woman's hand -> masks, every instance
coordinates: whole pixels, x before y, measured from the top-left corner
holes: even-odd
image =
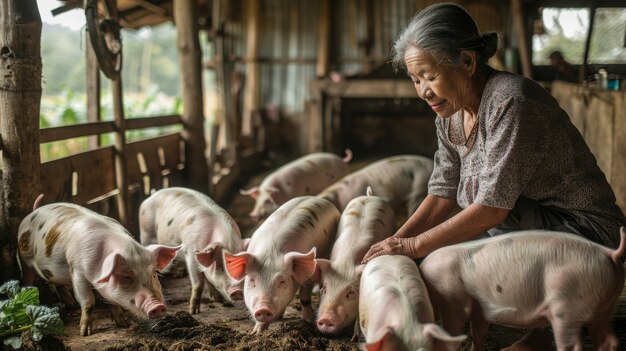
[[[371,247],[365,255],[362,261],[363,265],[372,259],[379,256],[386,255],[405,255],[410,256],[410,252],[411,242],[412,238],[400,238],[392,236],[371,246]]]

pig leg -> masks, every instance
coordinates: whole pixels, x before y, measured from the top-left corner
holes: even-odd
[[[597,315],[591,320],[587,324],[586,326],[595,349],[601,351],[612,351],[618,349],[618,341],[611,329],[611,311],[608,311],[608,313],[604,312]]]
[[[20,267],[22,271],[22,282],[23,286],[34,286],[35,281],[37,276],[37,274],[33,267],[31,266],[26,265],[25,263],[20,260],[20,263],[21,261]]]
[[[312,295],[313,285],[308,283],[300,287],[299,292],[300,302],[302,306],[302,317],[306,322],[313,323],[314,319],[312,304]]]
[[[110,310],[111,320],[115,322],[116,326],[121,327],[129,327],[130,323],[127,317],[126,313],[122,307],[118,305],[111,304],[110,306]]]
[[[575,323],[575,324],[570,321],[557,318],[552,321],[552,327],[557,350],[562,351],[566,350],[579,351],[583,350],[582,344],[580,336],[580,329],[582,328],[582,324]]]
[[[256,322],[256,323],[253,329],[250,334],[257,334],[267,329],[270,323],[268,322]]]
[[[192,291],[189,303],[189,313],[193,315],[194,314],[200,313],[201,300],[201,296],[203,291],[205,280],[204,274],[198,270],[195,260],[193,255],[187,254],[185,257],[187,265],[186,265],[188,273],[191,283],[192,287]]]
[[[80,330],[80,334],[83,336],[87,336],[92,334],[93,319],[93,315],[92,315],[95,304],[95,297],[91,289],[91,286],[87,279],[80,274],[72,272],[72,279],[74,291],[76,299],[81,307]]]
[[[209,288],[209,293],[214,302],[224,302],[224,298],[223,297],[220,293],[214,286],[214,285],[209,282],[207,282],[208,290]]]
[[[488,333],[489,323],[485,321],[472,321],[470,326],[472,338],[472,351],[482,351],[486,349],[486,337]]]
[[[358,315],[354,324],[353,334],[351,338],[351,341],[354,342],[358,342],[359,339],[361,334],[360,323]]]

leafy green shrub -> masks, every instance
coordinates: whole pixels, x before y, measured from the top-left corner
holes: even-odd
[[[24,331],[31,330],[32,339],[35,341],[40,341],[44,335],[55,334],[62,334],[64,331],[64,326],[57,309],[39,305],[39,290],[35,287],[29,287],[21,288],[18,281],[13,280],[5,283],[0,287],[0,295],[7,295],[9,300],[0,300],[0,337],[3,341],[4,345],[10,345],[16,349],[21,347],[21,343],[20,334]]]

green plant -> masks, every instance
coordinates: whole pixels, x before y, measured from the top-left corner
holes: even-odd
[[[35,287],[29,287],[21,288],[18,281],[13,280],[5,283],[0,287],[0,295],[6,295],[10,298],[7,300],[0,300],[0,337],[3,341],[4,345],[10,345],[16,349],[21,348],[21,343],[20,334],[24,331],[31,330],[32,339],[35,341],[40,341],[44,335],[55,334],[62,334],[64,331],[64,326],[57,309],[39,305],[39,290]]]

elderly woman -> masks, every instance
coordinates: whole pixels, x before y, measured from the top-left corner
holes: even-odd
[[[439,146],[434,158],[435,166],[429,184],[429,194],[417,210],[393,236],[372,246],[364,258],[364,263],[380,255],[400,254],[419,259],[441,247],[474,239],[484,235],[494,235],[522,229],[544,229],[574,233],[606,246],[617,247],[619,243],[619,227],[626,224],[626,219],[616,204],[615,195],[581,135],[555,100],[545,89],[531,80],[521,76],[496,70],[487,65],[487,60],[496,53],[497,37],[496,33],[480,33],[472,17],[461,7],[453,4],[435,4],[418,13],[399,36],[394,45],[393,64],[406,69],[420,98],[426,101],[436,113],[436,126]],[[463,210],[449,217],[457,202]]]

